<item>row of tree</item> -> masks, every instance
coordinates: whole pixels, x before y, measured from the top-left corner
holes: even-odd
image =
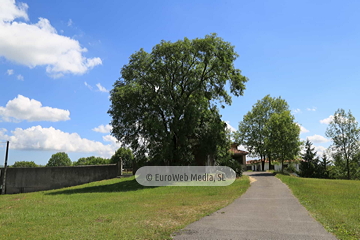
[[[202,39],[187,39],[171,42],[162,41],[153,47],[152,52],[147,52],[141,49],[130,56],[130,62],[121,68],[121,76],[115,83],[110,93],[111,106],[108,112],[112,118],[112,134],[119,141],[133,150],[135,157],[135,163],[138,167],[142,165],[204,165],[209,158],[222,165],[227,165],[239,169],[238,163],[232,159],[229,153],[231,139],[217,107],[225,108],[225,104],[231,105],[231,93],[237,97],[243,95],[247,78],[241,74],[240,69],[235,68],[234,63],[238,55],[230,43],[224,41],[215,34],[211,34]],[[252,155],[260,156],[263,160],[262,164],[264,169],[264,159],[278,159],[282,161],[296,157],[300,150],[300,142],[299,138],[300,128],[294,121],[286,101],[280,98],[273,98],[268,95],[254,106],[252,110],[244,118],[235,137],[236,141],[245,145]],[[225,87],[229,86],[230,92]]]
[[[99,157],[92,156],[88,157],[79,158],[78,161],[72,162],[68,155],[64,152],[60,152],[53,154],[50,158],[48,162],[45,166],[47,167],[60,166],[72,166],[89,165],[110,164],[117,163],[121,159],[123,163],[123,168],[132,168],[133,160],[133,155],[131,150],[127,148],[119,148],[111,158],[107,159]],[[41,167],[41,165],[37,165],[34,161],[17,161],[10,167]]]
[[[321,162],[317,155],[317,154],[311,142],[307,141],[305,145],[305,152],[303,156],[304,162],[301,163],[301,176],[306,177],[334,178],[347,179],[360,179],[360,129],[356,120],[350,110],[346,113],[344,109],[338,109],[335,114],[326,131],[326,136],[332,139],[332,144],[327,151],[327,156],[324,152]]]
[[[237,142],[243,145],[250,152],[250,156],[260,157],[263,170],[266,158],[269,162],[269,168],[274,167],[271,163],[272,160],[280,161],[283,165],[285,159],[290,161],[297,160],[300,164],[300,169],[299,174],[304,177],[360,179],[360,129],[356,120],[349,110],[348,114],[342,109],[338,109],[335,114],[326,131],[326,136],[332,139],[333,143],[320,159],[311,142],[308,140],[304,143],[300,141],[299,137],[300,129],[299,125],[295,123],[294,118],[290,113],[289,107],[286,101],[280,98],[274,98],[267,95],[253,106],[252,110],[247,113],[239,124],[239,128],[235,135]],[[304,147],[304,153],[300,154],[301,147]]]
[[[302,156],[302,160],[300,163],[300,168],[299,175],[303,177],[322,178],[329,178],[330,175],[328,170],[330,166],[330,163],[326,154],[324,153],[321,161],[315,150],[315,148],[312,143],[308,139],[305,144],[304,153],[300,156]]]
[[[112,118],[112,135],[120,142],[132,149],[132,153],[127,150],[119,150],[110,160],[91,157],[79,159],[74,165],[103,163],[118,161],[120,155],[126,166],[159,165],[204,165],[209,160],[236,168],[238,164],[232,159],[229,152],[231,139],[225,123],[221,118],[218,107],[224,108],[232,103],[230,93],[238,97],[244,94],[245,84],[248,80],[234,64],[238,55],[230,43],[224,41],[215,34],[210,34],[201,39],[185,39],[174,42],[161,41],[149,53],[142,49],[130,56],[129,63],[122,67],[121,76],[115,83],[110,93],[111,106],[108,112]],[[271,169],[271,160],[278,160],[283,164],[285,160],[293,160],[300,156],[301,142],[299,138],[300,128],[294,119],[285,100],[267,95],[256,103],[239,124],[239,129],[234,135],[234,140],[245,146],[252,156],[256,156],[262,159],[263,170],[267,158]],[[305,160],[303,165],[304,173],[308,176],[329,176],[328,167],[334,166],[350,178],[358,174],[358,153],[359,131],[355,120],[350,113],[346,115],[342,109],[335,114],[326,135],[333,139],[332,152],[332,164],[325,158],[321,163],[314,157],[311,143],[304,144],[312,153],[308,156],[302,156]],[[47,166],[72,165],[71,161],[65,153],[58,153],[49,160]]]
[[[295,121],[294,117],[290,112],[288,103],[280,97],[274,98],[267,94],[263,99],[258,101],[252,108],[243,118],[239,125],[238,131],[234,135],[237,142],[243,145],[249,152],[251,157],[252,156],[260,157],[263,171],[265,168],[265,159],[268,159],[270,170],[272,167],[271,160],[279,160],[283,166],[284,161],[296,159],[300,151],[301,143],[299,136],[300,132],[300,127]]]

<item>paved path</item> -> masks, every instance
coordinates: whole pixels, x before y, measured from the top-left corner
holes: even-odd
[[[187,226],[186,228],[180,231],[180,235],[174,236],[174,239],[282,239],[286,240],[295,239],[322,239],[327,240],[336,239],[333,235],[329,233],[316,221],[312,218],[306,210],[293,195],[287,186],[270,173],[261,172],[257,173],[251,173],[244,173],[256,179],[251,185],[247,192],[228,206]]]

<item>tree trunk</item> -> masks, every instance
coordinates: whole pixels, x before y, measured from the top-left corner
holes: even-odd
[[[349,159],[348,158],[346,159],[347,165],[347,176],[350,181],[350,170],[349,163]]]
[[[174,166],[179,165],[177,161],[177,138],[175,133],[174,132],[173,139],[173,150],[171,154],[170,154],[171,156],[169,160],[168,161],[168,166]]]
[[[271,159],[270,155],[269,157],[268,155],[269,165],[269,170],[272,170]]]
[[[134,176],[137,170],[138,170],[138,166],[136,162],[135,161],[134,159],[133,163],[132,168],[133,166],[133,174]]]

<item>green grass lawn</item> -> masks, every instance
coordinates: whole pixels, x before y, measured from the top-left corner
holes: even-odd
[[[249,186],[249,178],[244,176],[236,180],[232,185],[224,187],[145,187],[138,184],[133,177],[101,181],[70,188],[49,191],[11,195],[0,195],[0,239],[165,239],[170,238],[171,233],[231,203],[236,198],[243,194]]]
[[[304,207],[330,232],[336,235],[340,239],[360,239],[360,181],[348,180],[336,180],[318,179],[294,177],[278,174],[276,176],[289,186],[293,193],[299,200]]]

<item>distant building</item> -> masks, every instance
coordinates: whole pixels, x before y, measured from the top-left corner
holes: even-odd
[[[260,159],[256,160],[250,160],[246,162],[246,165],[248,170],[259,171],[264,171],[269,170],[269,163],[268,159],[265,159],[265,161],[264,170],[261,169],[262,166],[261,161]],[[284,169],[291,163],[295,168],[298,172],[300,169],[300,163],[299,161],[289,160],[285,160],[283,165]],[[271,162],[274,167],[273,170],[277,171],[281,171],[281,162],[276,161],[272,160]]]
[[[232,143],[231,146],[230,151],[232,158],[239,162],[243,167],[243,169],[246,169],[247,163],[246,158],[246,154],[247,156],[248,152],[241,150],[238,149],[239,144],[235,143]]]
[[[232,159],[234,159],[240,163],[243,167],[243,169],[246,169],[246,156],[248,153],[248,152],[241,150],[238,149],[239,144],[235,143],[233,143],[232,142],[231,147],[229,150],[231,154]],[[199,154],[195,154],[195,161],[197,166],[213,166],[216,164],[216,160],[214,156],[212,155],[205,155],[201,154],[197,153]]]

